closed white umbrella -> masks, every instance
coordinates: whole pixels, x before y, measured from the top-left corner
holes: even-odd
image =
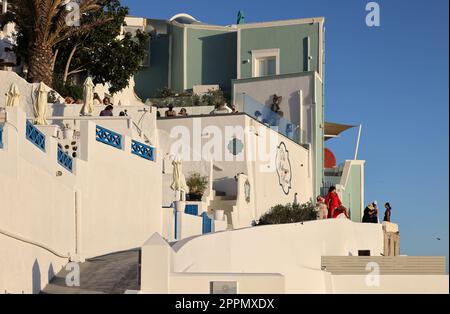
[[[20,94],[21,96],[18,86],[14,83],[12,84],[11,84],[10,88],[7,94],[7,102],[6,106],[8,107],[12,107],[19,106],[20,102]]]
[[[182,161],[180,157],[175,157],[172,163],[173,167],[173,182],[171,186],[171,189],[175,191],[180,193],[179,197],[181,202],[183,193],[185,194],[189,193],[189,189],[186,183],[186,180],[182,170]]]
[[[94,84],[90,76],[85,80],[84,85],[84,103],[83,114],[86,115],[92,115],[94,111]]]
[[[35,120],[35,124],[40,125],[48,125],[48,123],[46,119],[47,111],[47,98],[49,89],[42,81],[39,85],[37,99],[34,106]]]

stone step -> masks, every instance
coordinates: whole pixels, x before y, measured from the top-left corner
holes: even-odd
[[[215,196],[213,200],[211,201],[235,201],[237,200],[237,196]]]

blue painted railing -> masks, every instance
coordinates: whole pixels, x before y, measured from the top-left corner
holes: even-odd
[[[97,141],[116,148],[121,149],[123,148],[122,143],[123,139],[122,135],[119,134],[107,129],[97,125],[96,128],[96,139]]]
[[[186,205],[185,210],[185,214],[196,216],[198,216],[199,209],[199,206],[194,204],[189,204],[191,205]]]
[[[210,218],[206,212],[205,211],[202,215],[203,222],[202,226],[202,230],[203,234],[213,233],[212,232],[212,223],[213,223],[211,218]]]
[[[154,148],[149,146],[133,140],[131,146],[131,153],[140,157],[151,161],[155,161],[155,156],[154,152],[155,150]]]
[[[4,128],[0,127],[0,148],[1,150],[4,146],[3,141],[3,129]]]
[[[57,157],[58,163],[64,168],[70,172],[73,172],[73,158],[66,153],[59,147],[58,146]]]
[[[36,128],[31,122],[27,121],[26,126],[26,138],[32,143],[40,149],[45,152],[45,146],[46,140],[45,135]]]

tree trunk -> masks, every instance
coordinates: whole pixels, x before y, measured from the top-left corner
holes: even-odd
[[[74,55],[77,49],[77,46],[79,45],[75,45],[72,49],[70,54],[69,55],[66,65],[63,79],[63,83],[66,84],[68,78],[70,66]]]
[[[51,88],[53,84],[53,77],[52,62],[54,55],[52,48],[48,46],[40,44],[35,44],[30,47],[29,58],[29,67],[28,80],[32,83],[38,83],[43,82]]]

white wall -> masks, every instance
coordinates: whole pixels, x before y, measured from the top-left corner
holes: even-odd
[[[314,172],[312,168],[310,157],[310,152],[306,149],[256,121],[246,116],[246,126],[256,128],[258,136],[253,133],[247,134],[247,141],[251,141],[252,137],[259,144],[258,140],[264,132],[268,132],[266,138],[265,145],[262,141],[262,145],[266,147],[278,148],[281,143],[284,143],[289,154],[290,166],[292,175],[291,188],[287,194],[280,184],[279,175],[276,169],[276,155],[277,151],[275,148],[270,162],[258,158],[255,162],[249,163],[247,172],[251,183],[253,187],[257,220],[274,205],[293,203],[295,199],[295,193],[298,193],[298,201],[305,204],[314,198],[312,189]],[[272,136],[275,136],[275,142],[272,144]],[[258,151],[263,150],[258,146]]]
[[[46,136],[46,151],[42,152],[25,138],[26,115],[20,108],[7,108],[7,122],[4,126],[4,147],[0,152],[0,229],[46,246],[62,255],[82,259],[139,247],[145,239],[155,232],[162,233],[161,184],[161,159],[158,155],[155,163],[131,154],[131,138],[125,135],[123,149],[117,149],[96,141],[95,123],[88,121],[80,121],[80,151],[79,158],[75,159],[73,173],[68,172],[57,163],[57,139]],[[53,269],[56,274],[67,261],[67,258],[59,258],[32,246],[1,236],[0,291],[24,292],[29,293],[38,291],[33,289],[43,288],[49,279],[48,272]],[[63,175],[57,176],[58,170]],[[42,283],[36,282],[39,277]]]
[[[83,228],[81,232],[83,236],[82,251],[87,258],[121,250],[137,247],[153,232],[162,232],[161,189],[161,159],[157,157],[157,161],[153,162],[131,154],[131,138],[125,136],[123,150],[117,149],[96,141],[95,134],[95,123],[84,121],[80,124],[82,142],[81,146],[82,152],[77,164],[77,173],[79,177],[77,181],[77,187],[80,191],[81,197],[80,209]]]
[[[207,158],[207,156],[198,153],[203,151],[212,138],[216,139],[217,146],[212,151],[219,151],[218,155],[219,159],[213,160],[215,167],[213,174],[214,181],[213,186],[214,190],[224,192],[229,196],[237,196],[238,192],[235,176],[242,173],[248,176],[251,186],[254,203],[249,205],[253,207],[252,212],[256,212],[256,217],[246,217],[241,223],[237,223],[234,227],[242,227],[249,226],[252,220],[257,219],[274,205],[285,204],[294,202],[294,195],[298,192],[298,200],[304,204],[314,198],[312,194],[313,171],[310,161],[310,152],[303,147],[282,136],[253,119],[245,115],[228,115],[226,116],[206,116],[202,118],[158,120],[158,125],[162,155],[170,152],[175,145],[182,143],[187,149],[187,153],[184,157],[189,160]],[[288,194],[284,192],[279,183],[279,179],[275,164],[276,148],[283,142],[285,144],[290,156],[292,176],[291,187]],[[237,156],[232,156],[227,147],[234,135],[244,143],[244,151]],[[271,158],[264,160],[265,155],[256,154],[255,158],[251,159],[251,143],[257,143],[255,147],[256,152],[262,151],[268,154],[272,152]],[[256,131],[239,134],[226,134],[227,127],[240,127],[243,131],[252,129]],[[176,136],[177,130],[184,130],[188,132],[185,136],[171,137],[171,131]]]
[[[242,286],[246,280],[250,280],[249,286],[239,293],[333,293],[333,283],[331,274],[321,270],[321,256],[340,256],[357,255],[359,250],[370,250],[374,256],[379,256],[383,251],[383,233],[381,225],[356,224],[346,220],[329,220],[298,224],[257,227],[213,234],[179,241],[171,247],[154,237],[143,247],[145,253],[153,252],[150,270],[144,253],[143,258],[143,292],[178,293],[209,293],[209,282],[217,280],[238,281],[238,286]],[[151,277],[159,275],[164,268],[166,273],[157,284]],[[151,286],[152,282],[160,287]],[[188,280],[191,284],[187,285]]]
[[[4,126],[4,148],[0,150],[0,229],[7,232],[38,243],[46,245],[59,253],[67,256],[75,251],[75,219],[73,181],[73,176],[56,177],[56,171],[65,171],[56,163],[56,141],[51,138],[47,138],[46,154],[25,139],[25,115],[22,111],[8,110],[8,119],[9,123]],[[53,274],[58,272],[68,259],[57,257],[40,248],[23,243],[0,234],[0,291],[11,293],[26,293],[39,292],[45,285]]]
[[[313,221],[312,223],[258,227],[214,234],[181,241],[173,246],[175,253],[173,257],[173,272],[208,273],[279,273],[285,276],[286,293],[324,293],[330,291],[331,285],[331,274],[321,271],[321,256],[339,256],[358,255],[358,250],[371,250],[374,256],[379,256],[383,251],[383,233],[381,225],[356,224],[346,220]]]
[[[250,294],[254,295],[275,294],[280,294],[285,292],[285,280],[282,275],[276,274],[205,274],[175,273],[170,275],[169,281],[171,294],[187,294],[191,295],[200,294],[211,294],[211,282],[238,282],[237,290],[238,294]]]

